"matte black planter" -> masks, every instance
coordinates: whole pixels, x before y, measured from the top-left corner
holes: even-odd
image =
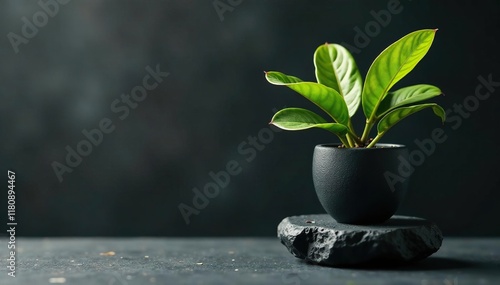
[[[396,211],[407,189],[408,181],[400,172],[406,170],[408,159],[408,151],[404,145],[388,144],[377,144],[375,148],[338,148],[339,144],[322,144],[315,147],[312,166],[314,186],[318,197],[323,207],[337,222],[353,224],[369,224],[382,223],[391,217]]]

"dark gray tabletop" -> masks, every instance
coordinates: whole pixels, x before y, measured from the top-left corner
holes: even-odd
[[[431,257],[414,265],[396,268],[333,268],[311,265],[293,257],[276,238],[67,238],[61,239],[57,238],[43,239],[20,238],[15,241],[18,244],[16,278],[8,277],[6,267],[7,245],[4,239],[1,252],[2,272],[0,278],[0,284],[105,284],[109,285],[156,284],[342,284],[350,285],[361,284],[408,284],[429,285],[500,284],[500,239],[445,238],[442,248]]]

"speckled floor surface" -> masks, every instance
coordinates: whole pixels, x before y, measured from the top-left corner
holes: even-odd
[[[17,238],[16,279],[8,276],[7,262],[8,252],[6,239],[0,240],[1,265],[0,284],[41,284],[80,284],[84,285],[101,284],[113,285],[152,284],[342,284],[350,285],[361,284],[408,284],[429,285],[500,284],[500,239],[450,238],[445,237],[442,248],[435,254],[427,259],[411,266],[395,268],[331,268],[308,264],[292,256],[277,238],[51,238],[47,239],[33,238]]]

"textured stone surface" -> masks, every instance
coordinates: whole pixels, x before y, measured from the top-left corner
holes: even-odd
[[[405,263],[425,258],[437,251],[441,246],[443,237],[441,232],[435,224],[424,219],[402,216],[394,216],[383,224],[366,226],[343,224],[338,223],[326,213],[322,215],[313,215],[293,216],[284,219],[278,226],[278,236],[282,242],[294,256],[317,264],[336,266],[344,266],[370,264],[384,265]]]
[[[238,285],[255,284],[288,285],[292,284],[309,285],[328,284],[341,285],[500,285],[500,238],[446,238],[440,250],[427,259],[395,268],[334,268],[323,266],[314,266],[291,256],[276,238],[83,238],[28,238],[20,237],[16,239],[18,260],[16,279],[7,275],[6,251],[8,239],[0,238],[1,255],[0,260],[0,285],[51,285],[50,278],[66,278],[64,285],[134,285],[191,284]],[[115,256],[99,254],[110,251],[116,252]]]

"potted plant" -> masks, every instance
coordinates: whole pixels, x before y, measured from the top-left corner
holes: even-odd
[[[316,128],[324,129],[336,135],[341,143],[321,144],[316,146],[313,155],[313,180],[316,192],[323,207],[333,218],[342,223],[363,224],[381,223],[390,218],[396,211],[407,188],[408,179],[394,184],[389,181],[392,174],[397,174],[402,161],[407,161],[408,152],[405,146],[400,144],[384,144],[378,143],[391,127],[410,115],[425,109],[430,109],[445,122],[445,111],[436,103],[420,103],[443,93],[439,88],[428,84],[422,84],[391,90],[394,85],[411,71],[425,55],[431,46],[437,29],[426,29],[413,32],[403,37],[382,51],[374,61],[368,71],[364,83],[353,58],[347,49],[337,44],[325,44],[318,47],[314,54],[315,73],[317,82],[306,82],[296,77],[273,71],[265,72],[265,77],[271,84],[286,86],[300,94],[322,109],[329,117],[328,121],[312,111],[300,108],[286,108],[279,111],[274,115],[270,124],[285,130],[294,131]],[[356,132],[351,121],[361,103],[367,121],[360,136]],[[374,138],[370,137],[371,130],[376,124],[376,134]]]

